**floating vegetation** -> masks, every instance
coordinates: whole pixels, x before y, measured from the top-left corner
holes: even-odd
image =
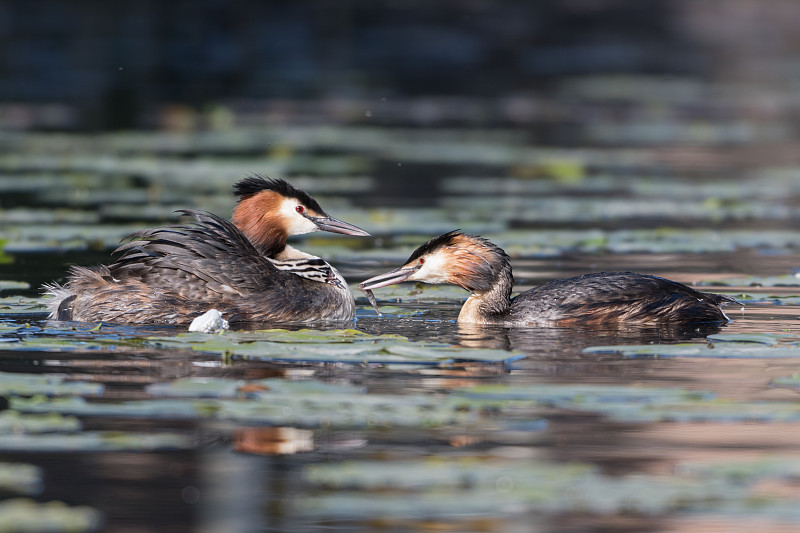
[[[800,287],[800,278],[793,275],[782,275],[780,276],[769,276],[763,277],[757,276],[753,276],[704,280],[698,284],[702,285],[734,286],[739,287]]]
[[[65,395],[100,396],[104,388],[102,384],[70,381],[63,375],[26,374],[13,372],[0,372],[0,394],[6,395],[10,394],[21,395],[46,395],[50,396]],[[3,346],[8,349],[8,344]]]
[[[679,510],[699,511],[734,502],[742,505],[748,497],[748,487],[723,482],[719,478],[663,477],[640,475],[616,477],[604,475],[590,465],[571,463],[561,464],[530,460],[523,463],[495,459],[483,460],[477,457],[450,458],[438,457],[432,459],[344,462],[306,466],[302,477],[315,490],[313,498],[297,498],[296,504],[303,515],[328,517],[428,519],[482,515],[505,515],[533,512],[551,514],[574,512],[598,514],[637,513],[650,515]]]
[[[400,364],[405,363],[438,365],[451,363],[455,361],[470,361],[490,363],[509,363],[524,356],[521,352],[511,352],[503,350],[477,349],[470,350],[427,342],[412,342],[398,335],[370,335],[357,330],[310,330],[306,329],[295,331],[274,329],[252,332],[236,332],[217,335],[193,334],[182,334],[171,337],[149,337],[145,342],[150,345],[160,347],[186,348],[200,352],[239,356],[263,360],[302,362],[331,362],[357,364]]]
[[[14,434],[0,435],[0,450],[8,452],[13,451],[19,451],[40,453],[65,452],[109,451],[118,451],[141,452],[160,450],[188,449],[194,446],[192,441],[184,435],[164,432],[160,433],[139,433],[115,431],[83,431],[78,433],[62,434],[46,434],[28,435]]]
[[[17,351],[40,351],[59,352],[105,350],[109,351],[120,347],[131,348],[151,347],[157,349],[181,349],[226,356],[237,356],[262,360],[315,363],[384,364],[411,364],[444,365],[459,361],[469,361],[489,363],[510,363],[524,356],[521,352],[491,349],[464,349],[445,344],[430,342],[412,342],[402,336],[393,334],[371,335],[355,329],[331,330],[302,329],[298,330],[274,329],[255,331],[228,331],[216,334],[182,333],[170,336],[124,336],[112,331],[106,334],[101,327],[68,331],[58,336],[50,336],[52,331],[33,328],[29,331],[8,328],[7,334],[18,334],[7,338],[10,342],[4,344],[5,349]],[[22,387],[25,383],[19,375],[13,374],[11,379],[4,381],[0,373],[0,390],[4,386]],[[32,375],[31,380],[38,386],[58,378]],[[65,384],[64,387],[78,387],[78,384]],[[43,392],[32,388],[30,393]]]
[[[797,373],[790,376],[776,378],[771,381],[771,385],[778,387],[784,387],[796,389],[800,389],[800,373]]]
[[[45,298],[35,298],[15,296],[9,296],[5,297],[0,297],[0,315],[25,315],[46,313]]]
[[[18,281],[0,280],[0,292],[5,291],[21,290],[25,290],[30,288],[30,284],[26,282],[22,281]]]
[[[43,473],[42,469],[34,465],[23,463],[16,463],[0,462],[0,491],[28,495],[36,495],[42,492],[43,486]]]
[[[0,411],[0,435],[5,434],[36,434],[62,432],[68,433],[80,431],[83,426],[75,416],[64,416],[56,413],[52,413],[25,415],[12,410]]]
[[[151,385],[146,390],[157,399],[117,402],[89,402],[82,398],[9,398],[10,408],[27,413],[58,413],[78,416],[141,417],[165,419],[217,419],[280,426],[342,428],[439,427],[450,424],[468,424],[478,415],[465,407],[463,400],[450,401],[445,397],[431,394],[401,395],[368,394],[364,389],[347,385],[335,385],[309,381],[294,382],[276,379],[245,381],[220,378],[192,378]]]
[[[98,530],[102,524],[102,514],[96,509],[86,506],[69,506],[59,501],[40,503],[28,498],[14,498],[0,502],[0,532],[30,532],[55,533],[79,533],[90,532]]]
[[[746,359],[779,358],[800,358],[800,346],[793,345],[778,341],[768,344],[763,337],[756,342],[752,336],[740,342],[725,341],[718,344],[710,343],[700,344],[694,343],[639,345],[594,346],[585,348],[583,352],[589,354],[619,353],[628,358],[648,357],[720,358],[741,358]]]
[[[732,422],[757,422],[800,421],[800,404],[789,402],[742,402],[720,399],[709,393],[670,388],[618,386],[537,384],[523,387],[501,386],[482,386],[456,391],[454,395],[463,397],[470,401],[497,402],[494,407],[502,412],[507,409],[530,409],[548,407],[598,413],[618,422],[653,422],[660,421],[683,422],[717,421]]]

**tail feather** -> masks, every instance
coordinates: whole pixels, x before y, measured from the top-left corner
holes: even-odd
[[[48,311],[48,318],[52,320],[72,320],[72,303],[75,299],[76,295],[73,291],[66,287],[54,282],[55,283],[43,285],[44,295],[53,297],[45,304]]]

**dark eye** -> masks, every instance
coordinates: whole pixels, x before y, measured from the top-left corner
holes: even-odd
[[[295,209],[296,211],[297,212],[301,214],[304,213],[305,209],[304,206],[300,205],[297,205]]]
[[[420,258],[419,260],[419,264],[422,265],[425,263],[425,259],[424,258]]]

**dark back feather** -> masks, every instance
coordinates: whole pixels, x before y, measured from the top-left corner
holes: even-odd
[[[548,322],[565,324],[580,323],[585,324],[619,322],[631,323],[727,321],[727,317],[718,306],[723,303],[736,303],[732,298],[722,295],[701,292],[683,284],[660,277],[629,272],[599,272],[550,282],[525,292],[513,299],[509,314],[513,321]]]
[[[278,268],[267,258],[261,255],[238,228],[225,219],[204,211],[180,210],[181,214],[192,216],[195,220],[193,224],[166,226],[133,233],[116,251],[123,255],[107,269],[118,287],[113,297],[126,301],[125,307],[145,321],[158,321],[163,314],[161,301],[149,302],[150,298],[166,299],[179,308],[168,322],[187,321],[213,307],[218,308],[230,321],[300,321],[317,318],[349,319],[348,310],[354,308],[349,290],[295,274],[291,271]],[[124,294],[126,287],[136,289],[129,295]],[[147,312],[148,308],[154,310],[151,317]]]

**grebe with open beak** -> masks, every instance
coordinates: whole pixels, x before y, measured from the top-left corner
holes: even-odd
[[[370,290],[405,281],[418,281],[436,284],[452,284],[463,288],[471,293],[460,312],[457,322],[468,324],[492,324],[510,326],[555,325],[690,323],[699,322],[725,322],[729,320],[720,307],[723,303],[739,303],[726,296],[698,291],[682,284],[659,277],[629,272],[601,272],[549,282],[511,298],[513,279],[510,259],[502,249],[485,239],[454,231],[435,237],[415,250],[403,266],[362,282],[358,287],[374,300]]]

